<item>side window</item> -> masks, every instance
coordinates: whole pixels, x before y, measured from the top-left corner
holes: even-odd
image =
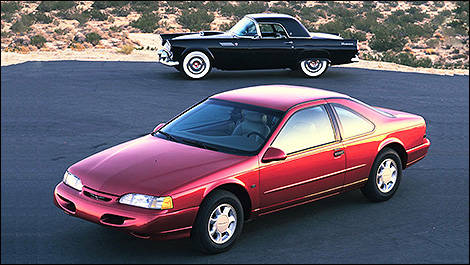
[[[325,107],[323,105],[300,110],[293,114],[286,123],[271,146],[281,149],[287,154],[328,143],[335,141],[334,131]]]
[[[279,24],[274,24],[260,23],[260,29],[262,37],[267,38],[280,38],[283,36],[287,37],[287,35],[282,26],[278,25]]]
[[[274,24],[274,28],[275,32],[280,34],[281,35],[287,37],[287,34],[283,28],[283,27],[277,24]]]
[[[269,24],[262,23],[260,24],[259,24],[262,37],[274,37],[274,32],[273,27]]]
[[[373,131],[375,127],[373,123],[346,107],[338,104],[332,104],[332,105],[336,112],[339,118],[339,121],[341,125],[342,129],[341,133],[343,138],[347,138],[355,136]]]

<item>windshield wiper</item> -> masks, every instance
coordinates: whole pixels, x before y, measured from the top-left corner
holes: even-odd
[[[218,148],[215,147],[199,141],[184,139],[184,138],[181,140],[191,145],[198,146],[196,147],[201,147],[205,149],[216,151],[218,151]]]
[[[173,136],[172,135],[162,131],[158,131],[157,133],[163,134],[165,136],[170,140],[176,142],[181,142],[178,140]]]

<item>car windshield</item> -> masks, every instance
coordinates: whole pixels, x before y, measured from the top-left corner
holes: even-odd
[[[238,36],[253,36],[257,35],[257,31],[255,23],[250,19],[245,17],[232,27],[229,31],[230,32]]]
[[[187,111],[167,124],[154,135],[161,138],[202,148],[240,155],[254,155],[258,153],[279,123],[283,112],[257,106],[216,99],[208,99]]]

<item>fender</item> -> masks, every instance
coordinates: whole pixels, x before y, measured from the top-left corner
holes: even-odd
[[[399,139],[395,137],[390,137],[392,138],[387,138],[379,144],[378,148],[377,149],[377,153],[381,151],[386,145],[393,143],[397,143],[401,145],[404,149],[404,145],[403,142]]]
[[[181,54],[181,60],[183,60],[185,56],[189,53],[193,51],[200,51],[204,52],[208,56],[211,61],[211,65],[215,60],[215,58],[211,51],[207,48],[200,48],[188,47],[190,48],[185,48]]]
[[[249,194],[248,190],[245,184],[240,180],[236,178],[230,178],[228,179],[224,179],[220,181],[216,181],[211,183],[206,186],[203,194],[203,198],[204,198],[211,192],[221,186],[227,184],[235,184],[240,186],[245,189],[245,191]]]

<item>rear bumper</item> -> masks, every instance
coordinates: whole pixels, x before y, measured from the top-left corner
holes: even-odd
[[[158,61],[163,64],[169,66],[175,66],[179,65],[179,62],[177,61],[172,61],[172,56],[171,52],[168,51],[164,49],[161,49],[160,51],[159,49],[157,53],[159,58]]]
[[[408,159],[406,166],[407,167],[411,166],[412,165],[420,160],[425,157],[427,153],[430,146],[430,140],[426,138],[425,137],[424,142],[424,143],[415,147],[411,148],[407,150],[406,151]]]
[[[189,208],[177,211],[147,209],[121,204],[118,201],[119,197],[98,192],[84,187],[82,191],[80,192],[68,186],[61,182],[56,187],[54,191],[54,204],[68,214],[77,217],[99,224],[119,228],[125,230],[135,236],[140,238],[157,239],[170,239],[188,237],[198,210],[198,207]],[[104,201],[90,197],[90,193],[110,200]]]
[[[357,55],[355,57],[351,58],[351,62],[359,62],[359,59]]]

